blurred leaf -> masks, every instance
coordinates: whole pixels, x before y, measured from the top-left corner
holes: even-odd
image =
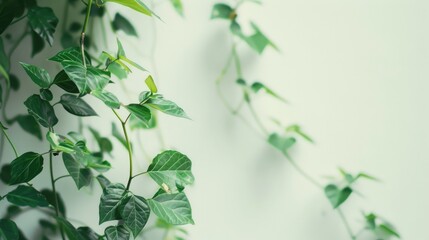
[[[112,123],[112,135],[126,148],[128,148],[126,141],[127,140],[123,137],[122,133],[119,132],[115,124],[116,123]]]
[[[40,140],[42,140],[42,134],[40,125],[39,125],[35,119],[35,118],[30,115],[19,115],[15,118],[16,120],[23,130],[39,139]]]
[[[79,32],[82,28],[82,24],[78,22],[72,22],[69,27],[69,31],[74,32]]]
[[[56,219],[60,227],[62,228],[69,240],[84,240],[84,239],[79,233],[77,230],[72,224],[62,217],[56,217]]]
[[[192,212],[190,204],[184,192],[173,194],[164,193],[157,196],[152,199],[148,199],[148,201],[150,208],[157,216],[165,221],[170,224],[177,225],[194,224],[192,217]]]
[[[222,3],[217,3],[219,4],[215,4],[212,10],[211,17],[211,19],[218,19],[216,18],[225,19],[231,19],[231,20],[235,18],[235,12],[233,8],[226,4]]]
[[[260,82],[256,82],[251,85],[251,89],[256,93],[260,92],[260,90],[264,90],[265,92],[273,97],[278,99],[279,100],[284,102],[287,103],[287,101],[279,95],[277,94],[272,90],[262,83]]]
[[[112,23],[112,27],[114,30],[115,31],[121,30],[125,32],[126,34],[134,36],[138,36],[136,31],[132,24],[128,21],[125,17],[118,13],[117,12]]]
[[[314,142],[312,138],[302,131],[300,126],[295,124],[293,125],[291,125],[286,128],[286,132],[293,132],[297,134],[306,140],[312,143]]]
[[[49,88],[53,81],[46,70],[33,65],[28,64],[21,62],[20,63],[26,72],[28,76],[32,79],[32,81],[42,88]]]
[[[20,85],[19,79],[18,79],[16,75],[10,74],[10,82],[11,88],[12,90],[17,91],[19,89]]]
[[[49,189],[44,189],[40,191],[46,198],[50,205],[54,206],[55,207],[57,206],[54,195],[53,191]],[[64,202],[58,192],[56,195],[57,196],[59,212],[64,216],[66,215],[66,210]]]
[[[33,94],[35,95],[30,96],[24,103],[28,110],[29,114],[33,116],[39,124],[40,124],[44,127],[49,128],[55,126],[58,122],[58,120],[56,116],[53,108],[50,104],[50,103],[40,98],[40,97],[41,96]]]
[[[73,155],[67,153],[63,153],[63,161],[66,168],[69,173],[74,181],[78,189],[80,189],[85,186],[89,186],[91,182],[93,176],[91,170],[82,165]]]
[[[99,240],[99,239],[101,236],[94,231],[89,227],[80,227],[76,229],[82,237],[83,239],[84,240]]]
[[[184,16],[183,5],[181,0],[170,0],[171,3],[177,12],[177,13],[183,17]]]
[[[43,158],[40,154],[32,152],[27,152],[12,161],[10,165],[11,169],[11,178],[9,184],[11,185],[28,182],[38,175],[42,171],[43,167]]]
[[[33,7],[28,10],[28,16],[29,23],[33,31],[37,33],[40,37],[44,39],[52,46],[53,43],[55,30],[58,23],[58,19],[55,15],[52,9],[47,7]]]
[[[105,0],[105,2],[113,2],[130,8],[134,10],[149,16],[155,15],[156,16],[141,0]]]
[[[60,104],[61,103],[66,111],[77,116],[97,116],[97,114],[90,105],[87,104],[83,99],[70,94],[65,94],[61,96]]]
[[[44,48],[45,44],[44,40],[35,32],[33,31],[31,31],[32,43],[32,52],[31,56],[33,57],[37,54],[41,52]]]
[[[351,188],[350,187],[346,187],[342,189],[339,189],[336,185],[332,184],[330,184],[326,186],[324,190],[326,196],[329,200],[334,209],[338,207],[347,200],[351,193],[353,192]]]
[[[273,133],[269,136],[268,141],[273,147],[274,147],[281,152],[286,156],[288,156],[288,152],[287,154],[288,149],[292,147],[295,144],[296,140],[295,138],[291,137],[283,137],[276,133]]]
[[[100,184],[103,189],[107,187],[107,186],[111,184],[110,180],[105,177],[105,176],[101,174],[96,177],[96,178]]]
[[[9,73],[8,73],[10,65],[9,62],[9,57],[7,56],[6,55],[4,48],[3,40],[0,36],[0,74],[4,76],[7,81],[9,81]],[[0,18],[1,20],[1,16]]]
[[[74,38],[70,33],[66,32],[63,32],[61,36],[61,45],[63,48],[67,48],[74,47],[78,44],[77,43]]]
[[[64,70],[62,70],[55,76],[53,84],[55,84],[59,87],[63,89],[65,91],[71,93],[79,93],[79,90],[74,82],[70,80],[70,79]]]
[[[3,240],[19,240],[19,233],[17,225],[12,221],[8,219],[0,219],[0,239]]]
[[[23,185],[20,185],[14,190],[8,193],[6,197],[9,202],[18,206],[40,207],[47,207],[49,204],[46,199],[45,196],[32,187]]]

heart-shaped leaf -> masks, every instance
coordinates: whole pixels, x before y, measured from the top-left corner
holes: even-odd
[[[335,185],[334,184],[330,184],[326,186],[324,190],[326,196],[329,200],[334,209],[335,208],[336,208],[346,201],[353,191],[352,190],[350,187],[347,187],[340,189]]]
[[[118,212],[118,209],[122,202],[122,201],[125,197],[125,187],[121,184],[111,184],[105,188],[101,197],[99,207],[99,224],[100,224],[107,221],[120,219],[121,217]]]
[[[107,239],[108,240],[129,240],[131,235],[129,231],[122,225],[118,225],[120,226],[110,226],[105,229],[105,235]]]
[[[148,201],[150,208],[157,216],[165,221],[170,224],[177,225],[194,224],[192,217],[192,212],[190,204],[184,192],[173,194],[163,193],[156,196],[152,199],[148,199]]]
[[[130,229],[133,234],[136,239],[138,235],[142,230],[146,224],[149,218],[150,213],[150,209],[147,202],[145,198],[138,196],[132,195],[124,199],[122,204],[119,209],[120,210],[120,214],[126,226]]]
[[[56,27],[58,23],[58,19],[55,15],[52,9],[47,7],[33,7],[28,10],[28,16],[29,23],[33,31],[37,33],[40,37],[44,39],[52,46],[53,42],[53,35],[55,32]]]
[[[28,182],[38,175],[42,171],[43,167],[43,158],[40,154],[32,152],[27,152],[12,161],[10,165],[11,169],[11,176],[10,183],[11,185],[21,183]]]
[[[66,168],[69,173],[74,181],[78,189],[79,189],[85,186],[89,186],[91,182],[93,176],[91,170],[87,168],[78,161],[75,156],[67,153],[63,153],[63,161]]]
[[[61,96],[60,104],[61,103],[66,111],[77,116],[97,116],[97,114],[93,109],[93,108],[86,103],[83,99],[73,95],[69,94],[65,94]]]
[[[55,112],[52,106],[48,101],[44,100],[38,95],[34,94],[35,95],[30,96],[24,103],[28,110],[28,113],[34,117],[38,123],[44,127],[49,128],[55,126],[58,122],[58,120],[55,114]]]
[[[49,204],[46,199],[45,196],[32,187],[23,185],[20,185],[14,190],[8,193],[6,197],[9,202],[18,206],[40,207],[47,207]]]
[[[50,76],[48,72],[44,69],[40,68],[36,66],[20,62],[21,66],[23,67],[27,74],[32,80],[35,83],[42,88],[49,88],[53,81]]]

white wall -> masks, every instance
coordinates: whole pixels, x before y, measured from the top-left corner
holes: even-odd
[[[324,176],[337,174],[337,167],[342,167],[352,172],[364,171],[380,178],[382,182],[376,183],[363,180],[357,187],[363,198],[355,195],[343,206],[353,228],[357,231],[362,226],[361,211],[375,211],[396,225],[404,240],[424,240],[429,238],[425,230],[429,196],[427,187],[429,164],[427,150],[429,131],[426,124],[429,120],[428,104],[428,79],[429,36],[427,28],[429,2],[421,0],[345,0],[326,0],[282,1],[264,1],[263,6],[251,5],[242,9],[243,19],[253,19],[261,28],[281,49],[281,54],[270,49],[260,57],[250,52],[244,44],[238,47],[245,63],[243,67],[245,77],[249,80],[262,80],[290,101],[286,106],[262,97],[257,107],[270,125],[269,117],[277,116],[289,123],[299,122],[316,141],[315,145],[300,143],[292,152],[295,159],[302,167],[323,182],[327,182]],[[183,107],[191,117],[192,121],[163,117],[161,123],[166,143],[185,153],[193,160],[196,184],[187,191],[193,207],[196,225],[188,227],[191,235],[190,240],[241,239],[255,240],[260,239],[347,239],[347,234],[338,216],[333,211],[321,192],[306,181],[275,151],[236,118],[228,113],[217,96],[214,81],[224,64],[231,44],[226,22],[208,20],[214,1],[185,0],[186,18],[182,19],[175,14],[168,3],[161,4],[156,10],[165,23],[157,22],[156,64],[160,91]],[[69,216],[83,221],[96,228],[98,217],[85,214],[97,210],[99,190],[92,194],[77,195],[73,183],[65,180],[59,184],[68,204],[72,205]],[[131,39],[123,42],[127,51],[151,71],[155,68],[147,56],[153,43],[153,31],[150,19],[127,12],[127,17],[136,16],[140,25],[138,30],[142,37],[141,43]],[[110,176],[122,182],[126,180],[127,169],[125,152],[119,152],[112,161],[115,167]],[[99,114],[112,120],[90,119],[91,124],[108,134],[113,117],[107,110]],[[133,74],[132,84],[144,89],[142,72]],[[144,179],[134,187],[137,192],[150,187]],[[65,126],[75,126],[76,120],[64,114]],[[28,93],[12,96],[18,102],[27,97]],[[31,145],[28,141],[20,141],[20,150]],[[147,137],[155,135],[149,133],[143,141],[147,146],[152,143]],[[23,139],[22,131],[12,128],[19,136],[14,138]],[[87,198],[85,209],[77,199]],[[143,169],[146,163],[142,160],[136,164]],[[156,147],[148,150],[150,154],[156,154]],[[143,159],[144,154],[137,152],[137,159]],[[234,78],[230,76],[231,86],[235,87]],[[12,110],[24,111],[22,105]],[[228,90],[233,94],[239,94],[237,90]],[[112,39],[111,50],[116,48]]]

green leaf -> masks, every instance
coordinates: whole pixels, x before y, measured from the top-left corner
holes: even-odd
[[[134,36],[138,36],[136,31],[132,24],[128,21],[125,17],[118,13],[117,12],[112,23],[112,27],[114,30],[115,31],[121,30],[125,32],[126,34]]]
[[[108,78],[110,77],[109,73],[91,66],[86,67],[81,63],[68,60],[61,61],[61,63],[65,71],[71,80],[75,83],[78,88],[80,93],[82,94],[86,93],[88,89],[93,90],[103,90],[105,86],[109,83],[110,79]]]
[[[105,235],[107,239],[108,240],[129,240],[131,235],[130,233],[124,226],[120,225],[118,226],[110,226],[105,229]]]
[[[81,236],[82,236],[83,240],[98,240],[101,236],[94,231],[89,227],[79,227],[77,230]]]
[[[42,88],[41,90],[40,88],[40,97],[44,100],[48,101],[52,101],[53,97],[53,93],[48,89],[46,89]]]
[[[96,91],[92,91],[91,94],[105,103],[108,107],[116,109],[119,109],[121,105],[118,99],[114,94],[103,90],[104,91],[94,90]]]
[[[177,13],[183,17],[184,16],[183,5],[181,0],[170,0],[171,3],[177,12]]]
[[[351,188],[350,187],[346,187],[342,189],[339,189],[336,185],[332,184],[330,184],[326,186],[324,190],[326,196],[329,200],[334,209],[338,207],[347,200],[351,193],[353,192]]]
[[[190,159],[185,155],[179,152],[171,150],[168,150],[161,153],[154,158],[147,171],[149,175],[160,187],[164,188],[166,184],[170,191],[177,192],[177,186],[185,187],[187,185],[191,185],[194,181],[194,177],[191,171],[192,164]]]
[[[231,20],[235,18],[235,12],[233,8],[226,4],[222,3],[217,3],[219,4],[215,4],[212,10],[211,17],[211,19],[218,19],[216,18],[223,19],[231,19]]]
[[[9,185],[10,184],[11,174],[11,169],[10,164],[4,164],[1,169],[0,176],[0,178],[4,183]]]
[[[43,158],[40,154],[32,152],[27,152],[12,161],[10,165],[11,169],[11,175],[10,184],[12,185],[20,183],[28,182],[38,175],[42,171],[43,167]]]
[[[377,216],[375,214],[371,213],[367,215],[365,215],[367,228],[371,230],[375,230],[376,228],[376,222]]]
[[[53,42],[53,35],[55,32],[56,27],[58,23],[58,19],[55,15],[52,9],[47,7],[33,7],[28,10],[28,16],[29,23],[33,31],[37,33],[40,37],[44,39],[52,46]]]
[[[149,122],[151,118],[151,114],[150,110],[146,107],[138,104],[130,104],[126,106],[126,107],[129,112],[138,118],[142,121],[146,123],[148,123]]]
[[[156,16],[141,0],[105,0],[105,2],[113,2],[130,8],[134,10],[149,16],[155,15]]]
[[[82,24],[78,22],[72,22],[69,27],[69,31],[72,32],[77,33],[75,32],[79,32],[82,28]]]
[[[267,86],[260,82],[256,82],[251,85],[251,89],[256,93],[261,92],[259,91],[263,90],[268,94],[273,97],[278,99],[279,100],[284,102],[287,103],[287,101],[282,97],[276,93],[271,89],[267,87]]]
[[[60,213],[64,216],[66,215],[66,210],[64,202],[58,192],[57,191],[56,196],[57,201],[56,202],[54,195],[55,196],[53,191],[49,189],[44,189],[40,191],[45,197],[49,203],[51,205],[55,207],[57,206],[57,202],[58,201],[58,208]]]
[[[97,114],[90,105],[87,104],[83,99],[70,94],[65,94],[61,96],[60,104],[61,103],[66,111],[77,116],[97,116]]]
[[[89,129],[93,135],[95,139],[96,139],[99,146],[101,152],[106,152],[110,153],[113,149],[113,146],[110,140],[104,137],[100,137],[102,136],[98,133],[98,131],[93,128],[89,127]]]
[[[60,41],[61,41],[61,45],[63,48],[67,48],[74,47],[78,44],[77,43],[71,34],[67,32],[63,32],[65,33],[62,33]]]
[[[61,217],[55,217],[60,227],[61,227],[68,238],[70,240],[84,240],[84,239],[73,225],[65,219]]]
[[[151,114],[152,116],[149,122],[146,122],[142,121],[138,118],[133,115],[130,116],[129,122],[131,130],[138,129],[152,129],[156,127],[157,125],[157,117],[155,113],[151,109]]]
[[[14,190],[8,193],[6,197],[9,202],[18,206],[40,207],[47,207],[49,204],[46,199],[45,196],[32,187],[23,185],[20,185]]]
[[[82,57],[81,49],[78,47],[74,47],[72,48],[68,48],[59,52],[54,56],[49,59],[49,60],[61,63],[61,62],[66,61],[71,61],[83,64]],[[90,63],[90,59],[86,54],[85,58],[87,63]]]
[[[128,74],[128,72],[117,62],[111,62],[108,66],[108,71],[110,72],[117,77],[117,78],[122,80],[123,79],[127,78]]]
[[[39,125],[35,119],[35,118],[30,115],[20,115],[15,118],[15,119],[24,131],[25,131],[36,137],[40,140],[42,140],[42,134],[40,125]]]
[[[146,79],[145,82],[148,87],[152,93],[157,93],[158,91],[155,83],[152,77],[152,76],[149,75]]]
[[[71,93],[79,93],[79,90],[74,82],[70,80],[70,79],[64,70],[61,70],[55,77],[53,83],[54,84],[61,88],[65,91]]]
[[[313,143],[314,142],[313,140],[308,134],[304,133],[299,125],[293,124],[295,125],[291,125],[286,128],[286,132],[293,132],[297,134],[309,142]]]
[[[31,56],[33,57],[37,54],[41,52],[44,48],[45,44],[44,40],[35,32],[33,31],[31,31],[32,43],[32,51]]]
[[[20,82],[16,75],[11,74],[10,77],[10,81],[11,89],[15,91],[17,91],[18,90],[20,86]]]
[[[21,213],[22,213],[23,210],[19,207],[14,205],[10,205],[7,209],[7,213],[5,217],[5,218],[9,218],[10,219],[16,217]]]
[[[147,71],[147,70],[135,62],[131,60],[123,55],[120,55],[119,58],[120,59],[119,63],[121,63],[121,66],[126,65],[121,62],[125,62],[134,67],[142,71]],[[129,71],[131,70],[127,67],[127,68]]]
[[[41,220],[40,218],[39,223],[43,229],[44,230],[50,231],[51,233],[55,234],[57,231],[57,225],[54,223],[48,220],[42,219]]]
[[[32,81],[42,88],[49,88],[53,82],[53,81],[46,70],[33,65],[28,64],[21,62],[20,63],[26,72],[28,76],[32,79]]]
[[[42,99],[41,99],[39,95],[33,94],[35,95],[30,96],[24,103],[24,104],[28,109],[28,113],[34,117],[36,121],[44,127],[49,128],[55,126],[58,122],[58,120],[55,114],[55,112],[53,108],[49,102]]]
[[[23,12],[24,12],[25,6],[23,1],[14,1],[10,0],[8,1],[2,1],[0,7],[0,34],[2,34],[9,25],[10,25],[14,18],[16,18],[22,16]]]
[[[125,187],[121,184],[115,183],[117,184],[111,184],[104,189],[100,200],[99,209],[99,224],[100,224],[107,221],[114,220],[119,220],[120,216],[118,212],[118,207],[121,205],[122,201],[125,197]]]
[[[271,46],[275,49],[277,50],[277,47],[263,34],[257,26],[256,24],[252,23],[250,24],[255,32],[254,34],[245,38],[245,40],[251,48],[253,48],[256,52],[260,54],[264,51],[267,46]]]
[[[148,201],[150,208],[157,216],[165,221],[170,224],[177,225],[194,224],[192,217],[192,212],[190,204],[185,194],[182,191],[181,193],[171,194],[164,193],[157,196],[152,199],[148,199]]]
[[[84,165],[83,166],[79,160],[77,160],[75,156],[67,153],[63,153],[63,161],[66,168],[69,173],[74,181],[78,189],[79,189],[85,186],[89,186],[91,182],[93,176],[91,170],[87,168]]]
[[[162,96],[158,95],[157,97],[151,98],[144,104],[152,108],[160,111],[166,114],[178,117],[190,119],[182,108],[181,108],[175,103],[169,100],[163,98]]]
[[[8,219],[0,219],[0,239],[3,240],[19,240],[19,231],[17,225],[12,221]]]
[[[394,237],[400,238],[400,235],[390,226],[386,224],[380,224],[379,227],[382,231],[391,236],[396,236]]]
[[[125,226],[129,228],[133,234],[136,239],[138,235],[142,230],[146,224],[149,218],[150,213],[150,209],[145,198],[138,196],[132,195],[124,199],[122,204],[119,209],[121,217],[124,221]]]
[[[271,133],[267,141],[275,148],[284,154],[285,156],[289,156],[287,152],[289,148],[290,148],[295,144],[296,140],[295,138],[291,137],[283,137],[276,133]]]

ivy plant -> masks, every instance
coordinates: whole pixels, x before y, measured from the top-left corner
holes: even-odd
[[[215,82],[218,93],[223,103],[229,112],[237,117],[255,131],[271,146],[276,150],[307,180],[324,193],[333,210],[338,212],[339,216],[343,222],[350,239],[353,240],[359,239],[362,233],[369,231],[378,239],[401,238],[395,227],[387,221],[379,217],[373,213],[363,215],[362,221],[365,223],[361,230],[354,232],[341,208],[354,193],[354,183],[359,180],[364,179],[376,181],[377,179],[365,173],[351,174],[340,168],[341,177],[325,185],[320,182],[301,168],[291,155],[290,150],[300,138],[313,144],[313,139],[297,124],[292,124],[286,125],[272,117],[274,124],[278,130],[273,132],[266,126],[262,120],[258,110],[254,108],[254,103],[257,99],[257,95],[262,94],[287,104],[287,100],[272,89],[266,84],[260,81],[249,82],[242,71],[241,59],[237,50],[237,46],[241,44],[246,46],[257,54],[262,54],[266,49],[271,48],[277,51],[278,48],[257,25],[253,22],[248,23],[240,22],[240,7],[244,4],[255,3],[260,5],[261,1],[249,0],[242,0],[233,5],[226,3],[216,3],[213,7],[211,13],[211,19],[216,20],[220,20],[228,22],[230,35],[234,40],[232,45],[225,65]],[[227,74],[234,64],[234,70],[235,78],[231,79],[233,84],[241,89],[242,97],[237,106],[233,106],[231,102],[222,89],[221,85],[226,84]],[[242,24],[249,24],[253,31],[251,34],[247,34],[242,31]],[[247,107],[250,118],[244,115],[244,107]]]
[[[0,239],[10,240],[33,239],[53,239],[58,235],[64,240],[98,239],[115,240],[139,239],[146,228],[150,215],[157,216],[155,227],[168,231],[177,240],[183,239],[187,232],[177,225],[194,224],[190,202],[184,190],[194,182],[191,160],[184,154],[175,150],[164,149],[151,159],[146,171],[136,172],[134,154],[138,149],[130,137],[130,131],[156,127],[155,120],[157,112],[181,118],[189,118],[182,108],[159,93],[154,79],[141,65],[127,57],[121,41],[117,39],[117,49],[103,51],[93,46],[104,40],[92,37],[89,30],[94,18],[105,18],[106,6],[117,4],[157,20],[161,18],[141,0],[89,0],[85,1],[69,0],[65,2],[64,20],[60,21],[52,7],[40,7],[37,0],[5,0],[0,3],[0,106],[2,110],[0,126],[2,132],[1,155],[6,140],[16,157],[7,161],[2,157],[1,180],[8,185],[0,199],[2,206],[8,206],[6,213],[0,220]],[[68,217],[57,183],[61,179],[71,179],[78,190],[96,185],[102,189],[98,211],[93,212],[99,216],[98,224],[109,223],[103,232],[97,232],[87,226],[76,227]],[[142,85],[147,85],[133,101],[127,104],[107,89],[118,81],[125,81],[132,69],[140,72]],[[129,169],[125,182],[111,182],[106,176],[106,172],[113,171],[111,161],[113,149],[112,138],[117,139],[127,152]],[[32,47],[31,58],[51,46],[61,46],[59,51],[43,63],[31,63],[26,61],[12,62],[14,52],[26,37],[31,37]],[[30,208],[40,210],[46,216],[39,221],[41,235],[25,236],[14,219]],[[21,104],[28,111],[8,118],[7,104],[11,94],[27,82],[31,82],[39,89],[26,98]],[[85,124],[85,119],[96,117],[100,106],[106,107],[117,120],[112,126],[111,136],[104,136],[96,129]],[[45,149],[37,152],[17,150],[16,137],[8,128],[16,123],[26,132],[35,137],[27,141],[44,141]],[[137,38],[137,32],[130,20],[118,13],[109,21],[113,32],[121,31]],[[152,179],[158,190],[147,196],[139,195],[132,187],[140,175]],[[79,122],[79,131],[57,127],[68,115],[76,116]],[[40,180],[42,171],[48,171],[51,184],[51,189],[37,189],[34,184]],[[53,165],[53,161],[62,161],[68,175],[59,176]],[[70,23],[67,16],[70,10],[82,9],[82,19],[73,18]],[[183,8],[180,0],[172,0],[171,4],[182,16]],[[20,80],[11,69],[21,68],[28,76]],[[19,22],[23,27],[21,35],[13,25]],[[47,70],[56,65],[61,71],[53,73]],[[60,42],[53,36],[58,30],[61,34]],[[91,97],[103,104],[90,104]],[[90,146],[89,140],[95,141],[98,149]],[[90,134],[90,138],[84,134],[84,127]],[[177,234],[169,230],[174,228]]]

